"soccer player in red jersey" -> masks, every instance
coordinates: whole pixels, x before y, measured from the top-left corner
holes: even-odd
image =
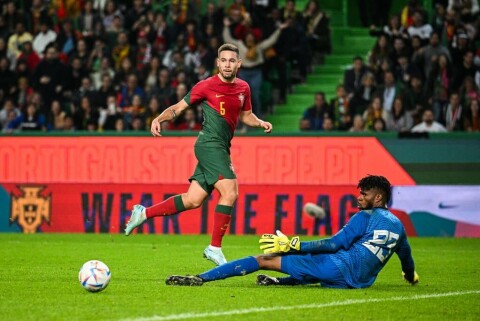
[[[215,189],[219,192],[220,196],[214,215],[214,226],[210,245],[204,251],[204,257],[219,265],[226,263],[221,247],[223,237],[229,225],[233,206],[238,196],[238,184],[230,156],[230,146],[238,120],[251,127],[263,128],[265,133],[270,133],[272,129],[272,124],[258,118],[252,111],[250,87],[246,82],[236,77],[237,72],[241,65],[238,48],[231,44],[224,44],[218,49],[217,66],[219,70],[219,74],[198,82],[182,100],[169,107],[152,122],[151,131],[154,136],[161,136],[161,123],[175,119],[187,108],[192,105],[201,104],[204,116],[203,128],[199,133],[194,147],[195,155],[198,161],[194,174],[188,179],[191,183],[187,192],[182,194],[176,195],[160,203],[147,208],[141,205],[134,205],[130,219],[125,229],[125,234],[128,235],[137,227],[151,217],[174,215],[183,211],[200,207],[205,200]]]

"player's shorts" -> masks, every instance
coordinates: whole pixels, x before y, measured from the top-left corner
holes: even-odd
[[[222,148],[199,146],[195,145],[194,151],[198,162],[193,174],[189,179],[189,181],[196,180],[205,191],[210,194],[213,190],[216,182],[221,179],[236,179],[236,177],[228,151]]]
[[[323,287],[342,288],[349,288],[349,287],[339,269],[331,259],[329,254],[288,254],[281,257],[281,272],[288,274],[297,280],[300,284],[307,284],[320,283]]]

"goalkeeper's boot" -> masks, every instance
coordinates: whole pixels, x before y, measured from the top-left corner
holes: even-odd
[[[165,281],[166,285],[187,286],[200,286],[204,283],[203,279],[197,276],[185,275],[187,276],[171,275]]]
[[[257,276],[256,284],[259,285],[264,286],[279,285],[279,281],[277,278],[266,275],[261,274]]]
[[[133,230],[144,222],[146,221],[145,207],[141,205],[134,205],[130,218],[126,226],[125,230],[125,234],[126,236],[130,235]]]
[[[209,245],[204,251],[203,256],[214,263],[218,266],[219,266],[228,262],[227,261],[221,249],[221,248],[216,249],[212,249]]]

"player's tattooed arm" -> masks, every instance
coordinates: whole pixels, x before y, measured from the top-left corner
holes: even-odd
[[[161,123],[172,120],[178,117],[185,109],[189,107],[188,103],[183,99],[176,104],[172,105],[166,109],[157,117],[152,121],[151,128],[151,132],[153,136],[161,136]]]

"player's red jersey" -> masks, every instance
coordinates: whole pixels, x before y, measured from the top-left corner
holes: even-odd
[[[246,82],[238,78],[232,83],[223,82],[217,74],[197,83],[185,97],[184,99],[189,105],[202,104],[204,118],[203,127],[199,137],[203,135],[202,141],[205,142],[226,144],[230,147],[230,142],[233,137],[234,131],[237,125],[239,115],[241,111],[252,110],[250,88]]]

